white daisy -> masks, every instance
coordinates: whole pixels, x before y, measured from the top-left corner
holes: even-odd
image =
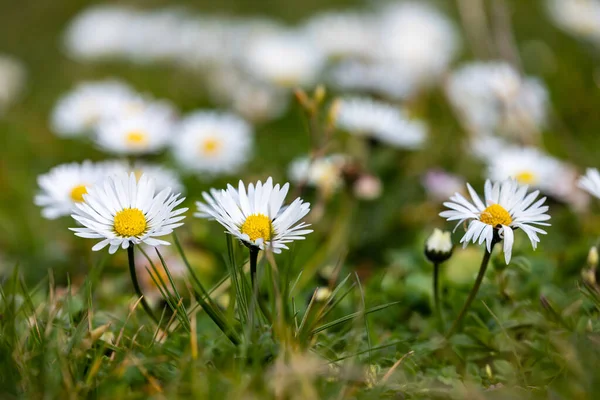
[[[379,60],[395,64],[397,71],[397,79],[408,82],[417,87],[429,86],[437,81],[446,70],[458,52],[459,46],[459,37],[455,26],[449,18],[425,2],[413,1],[387,5],[383,7],[379,15],[378,25],[379,31],[378,49],[379,51]]]
[[[0,117],[4,114],[5,110],[20,96],[25,86],[26,76],[26,71],[24,65],[19,61],[11,56],[0,54]]]
[[[385,103],[374,101],[367,98],[354,97],[340,99],[335,106],[335,120],[338,127],[356,135],[370,136],[394,147],[413,149],[420,148],[426,137],[426,128],[423,122],[416,120],[409,119],[405,111]]]
[[[134,109],[138,107],[139,98],[131,88],[123,83],[111,80],[93,82],[84,82],[80,84],[73,90],[61,98],[53,109],[51,117],[51,128],[58,136],[69,137],[90,133],[100,121],[118,115],[128,109]]]
[[[282,249],[289,249],[285,244],[297,240],[304,239],[304,235],[310,234],[313,230],[305,229],[310,225],[303,222],[298,223],[310,210],[310,205],[299,198],[295,199],[290,205],[283,207],[283,203],[289,189],[289,184],[273,186],[272,178],[268,178],[264,185],[259,181],[255,184],[249,184],[247,190],[241,180],[237,190],[229,184],[226,190],[218,190],[212,189],[210,194],[203,192],[203,197],[206,203],[197,202],[198,213],[194,215],[201,218],[214,219],[226,228],[228,233],[233,235],[249,246],[255,246],[261,249],[271,248],[274,253],[280,253]]]
[[[600,3],[596,0],[547,0],[547,5],[549,13],[557,25],[566,31],[585,39],[600,43]]]
[[[485,204],[469,184],[467,186],[472,202],[458,193],[451,197],[449,202],[443,204],[451,210],[441,212],[440,215],[450,221],[458,221],[457,227],[466,221],[470,221],[465,234],[460,241],[465,248],[470,241],[482,244],[485,240],[488,253],[490,252],[493,240],[504,240],[503,248],[506,264],[510,262],[514,236],[513,230],[520,228],[526,233],[534,250],[540,240],[538,235],[547,233],[534,225],[549,226],[545,221],[549,220],[548,207],[543,205],[546,199],[545,197],[536,201],[539,191],[527,194],[528,185],[519,185],[513,178],[492,184],[490,180],[486,181],[484,188],[485,196]]]
[[[479,62],[465,65],[452,73],[448,79],[446,86],[446,95],[468,129],[475,134],[481,134],[498,133],[511,136],[535,133],[546,125],[548,94],[543,84],[537,79],[529,77],[521,77],[518,71],[508,64],[503,62]]]
[[[109,253],[113,255],[120,246],[124,249],[128,248],[130,244],[138,244],[143,243],[150,246],[169,245],[169,242],[155,238],[169,234],[176,228],[182,225],[181,221],[186,217],[182,215],[188,208],[174,209],[183,202],[184,198],[179,198],[180,194],[173,194],[170,189],[165,189],[156,194],[154,181],[144,175],[138,181],[133,173],[129,174],[112,175],[89,189],[87,194],[83,195],[84,201],[76,204],[72,217],[84,227],[82,228],[70,228],[79,237],[102,240],[92,247],[92,251],[97,251],[109,245]]]
[[[544,153],[537,148],[509,146],[498,150],[495,154],[486,160],[488,164],[487,177],[493,181],[498,181],[513,177],[519,184],[526,184],[541,190],[541,192],[562,200],[568,197],[574,187],[574,168],[567,164]]]
[[[151,103],[138,112],[133,112],[102,121],[97,127],[96,142],[101,148],[111,153],[123,155],[134,155],[155,153],[160,151],[168,146],[172,138],[175,120],[173,111],[168,105],[161,103]]]
[[[177,138],[172,142],[172,148],[175,159],[182,168],[195,173],[212,175],[236,173],[250,158],[253,141],[252,129],[244,120],[232,114],[209,112],[195,112],[183,119],[179,125]]]
[[[101,164],[95,164],[87,160],[82,163],[75,163],[63,164],[52,168],[49,172],[38,177],[38,184],[40,188],[40,192],[35,196],[34,203],[38,206],[42,207],[42,214],[45,218],[52,219],[71,214],[75,203],[83,202],[83,195],[87,193],[90,187],[106,177],[110,171]]]
[[[315,82],[324,65],[325,58],[318,47],[304,36],[299,33],[280,30],[274,30],[273,32],[261,34],[249,41],[242,57],[242,65],[249,74],[261,81],[283,87],[290,87],[311,85]]]
[[[597,198],[600,198],[600,174],[597,169],[593,168],[588,168],[585,175],[579,178],[578,183],[579,187]]]
[[[317,14],[309,19],[304,25],[304,29],[309,39],[317,45],[321,51],[331,58],[346,57],[370,57],[373,53],[373,43],[376,39],[376,20],[370,15],[364,13],[349,11],[343,11],[341,12],[329,12]]]

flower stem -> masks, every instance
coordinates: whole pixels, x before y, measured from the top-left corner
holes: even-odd
[[[490,260],[493,249],[496,243],[496,240],[493,240],[489,252],[486,248],[475,283],[471,291],[458,316],[454,322],[452,326],[448,332],[444,337],[448,338],[456,332],[459,327],[461,322],[477,294],[481,284]]]
[[[134,249],[134,244],[130,243],[129,247],[127,249],[130,273],[133,285],[138,298],[141,298],[141,302],[142,306],[145,311],[153,320],[158,326],[159,321],[152,311],[151,307],[149,305],[144,297],[138,282],[136,270],[135,266]]]
[[[254,246],[250,246],[249,248],[250,256],[250,270],[251,282],[253,291],[255,290],[256,284],[257,262],[258,255],[259,251],[259,248]]]
[[[435,311],[438,321],[440,327],[442,330],[444,325],[441,311],[439,295],[439,277],[440,263],[436,262],[434,264],[433,287],[434,303]]]

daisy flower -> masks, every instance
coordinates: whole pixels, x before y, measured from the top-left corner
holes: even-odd
[[[338,127],[356,135],[369,136],[382,142],[398,148],[416,149],[421,147],[426,137],[426,128],[423,122],[409,119],[404,111],[388,104],[360,97],[341,98],[336,105],[335,121]]]
[[[521,185],[513,179],[509,179],[492,184],[490,180],[485,181],[484,191],[485,197],[483,202],[471,186],[467,183],[467,188],[471,197],[471,202],[458,193],[451,197],[449,202],[443,204],[451,210],[441,212],[440,216],[445,218],[449,221],[458,221],[457,226],[465,222],[469,221],[465,234],[460,241],[465,248],[470,241],[482,244],[485,240],[487,251],[491,253],[492,243],[496,240],[504,240],[503,248],[506,264],[510,262],[515,229],[521,228],[528,237],[534,250],[540,240],[538,235],[547,233],[535,225],[550,226],[545,221],[549,220],[548,206],[543,205],[546,199],[545,197],[536,201],[539,191],[527,194],[528,185]]]
[[[17,100],[23,91],[26,81],[26,70],[23,64],[19,60],[7,55],[0,54],[0,117],[4,113],[7,108]]]
[[[578,182],[578,186],[595,197],[600,199],[600,174],[597,169],[593,168],[588,168],[585,175],[579,178]]]
[[[134,91],[127,85],[118,81],[107,80],[95,82],[83,82],[70,92],[63,96],[57,103],[52,112],[50,124],[53,132],[62,137],[72,137],[92,132],[100,121],[119,114],[124,110],[135,108],[139,100]]]
[[[173,110],[167,105],[162,103],[154,103],[148,105],[138,112],[134,112],[108,119],[97,125],[96,142],[99,147],[111,153],[123,155],[135,155],[155,153],[160,151],[167,147],[172,137],[174,122]]]
[[[196,112],[183,119],[179,125],[177,138],[172,142],[172,149],[175,159],[182,168],[195,173],[211,175],[230,174],[239,170],[250,158],[253,140],[252,129],[244,120],[232,114],[209,112]]]
[[[34,198],[34,203],[38,206],[42,207],[42,215],[48,219],[53,219],[71,214],[75,204],[83,201],[83,195],[87,193],[88,189],[102,179],[109,173],[109,169],[105,168],[103,164],[95,164],[87,160],[82,163],[72,163],[59,165],[51,169],[48,173],[41,175],[37,179],[40,191]]]
[[[237,190],[229,184],[226,190],[218,190],[212,189],[210,193],[202,193],[206,203],[196,202],[198,211],[195,215],[200,218],[214,219],[226,228],[228,233],[234,236],[248,246],[254,246],[264,250],[270,247],[274,253],[280,253],[282,249],[289,249],[285,244],[297,240],[301,240],[313,230],[305,229],[310,225],[300,221],[310,210],[310,204],[297,197],[290,205],[284,207],[283,203],[289,189],[289,184],[273,186],[272,178],[268,178],[264,184],[260,181],[255,184],[249,184],[247,189],[241,180]]]
[[[546,0],[547,8],[550,15],[556,24],[562,29],[574,35],[584,39],[590,40],[596,43],[600,43],[600,3],[595,0]]]
[[[242,56],[242,64],[247,72],[258,80],[285,88],[310,85],[315,82],[324,65],[325,58],[318,47],[306,37],[300,33],[283,31],[278,29],[271,32],[260,35],[249,41]]]
[[[102,182],[88,189],[88,193],[83,195],[84,201],[76,204],[72,217],[84,227],[70,229],[79,237],[102,240],[92,247],[92,251],[97,251],[109,245],[109,253],[114,254],[120,246],[125,249],[131,245],[143,243],[150,246],[169,245],[168,242],[155,238],[169,234],[176,228],[182,225],[181,221],[186,217],[182,215],[188,208],[174,209],[183,202],[184,198],[179,198],[180,194],[173,194],[170,189],[165,189],[156,194],[154,181],[143,175],[138,181],[134,173],[128,174],[122,174],[109,176]]]

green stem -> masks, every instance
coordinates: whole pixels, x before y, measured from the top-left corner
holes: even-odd
[[[130,243],[129,247],[127,249],[130,273],[133,285],[138,298],[141,298],[141,302],[142,306],[145,311],[153,320],[158,326],[159,321],[154,314],[151,308],[144,297],[138,282],[136,270],[135,266],[134,249],[134,244]]]
[[[435,261],[434,266],[433,287],[434,303],[435,311],[438,321],[440,328],[443,330],[444,324],[441,311],[439,293],[439,277],[440,263],[436,262]]]
[[[257,265],[257,262],[259,250],[259,248],[255,246],[251,246],[249,247],[250,257],[250,271],[251,281],[253,290],[254,292],[257,285],[256,282]]]
[[[486,248],[475,283],[470,293],[457,318],[454,322],[452,326],[446,335],[446,338],[448,338],[454,334],[459,327],[461,322],[477,294],[481,284],[490,260],[493,249],[496,243],[496,240],[493,240],[489,252]]]

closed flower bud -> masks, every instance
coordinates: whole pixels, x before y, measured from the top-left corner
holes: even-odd
[[[433,263],[441,263],[447,260],[452,256],[453,246],[451,238],[451,233],[448,231],[443,231],[436,228],[426,241],[425,248],[425,254],[429,261]]]
[[[596,268],[598,265],[599,259],[598,250],[596,246],[592,246],[589,251],[587,261],[589,267],[592,268]]]

